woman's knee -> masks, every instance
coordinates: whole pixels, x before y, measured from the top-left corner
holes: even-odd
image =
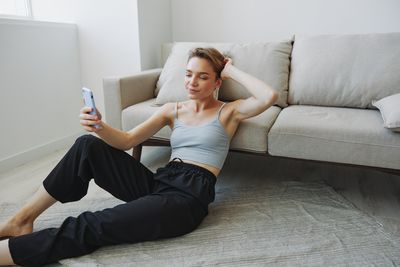
[[[103,140],[93,135],[87,134],[81,136],[76,139],[75,144],[76,145],[80,147],[86,147],[86,148],[94,146],[102,146],[105,144]]]
[[[76,139],[76,142],[80,142],[78,143],[85,142],[92,142],[96,140],[97,139],[101,139],[93,135],[89,134],[85,134],[80,136]]]

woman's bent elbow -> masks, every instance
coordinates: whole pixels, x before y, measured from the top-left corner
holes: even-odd
[[[126,141],[124,143],[124,150],[126,151],[131,149],[135,146],[137,145],[134,142],[134,137],[130,134],[127,132],[126,131],[125,136]]]
[[[272,91],[270,96],[266,101],[265,106],[266,104],[266,108],[270,108],[269,107],[274,105],[277,101],[279,97],[279,95],[276,91]]]
[[[276,91],[273,91],[272,98],[272,104],[273,102],[272,106],[273,105],[278,101],[279,95]]]

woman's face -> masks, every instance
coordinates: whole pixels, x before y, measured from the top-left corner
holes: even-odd
[[[216,79],[216,74],[210,63],[205,59],[194,57],[189,60],[186,70],[185,83],[185,87],[188,93],[190,99],[203,99],[212,96],[215,88],[220,87],[221,83],[221,79]]]

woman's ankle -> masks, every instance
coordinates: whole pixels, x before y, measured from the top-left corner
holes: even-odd
[[[33,223],[37,216],[31,213],[29,209],[23,208],[16,214],[12,217],[11,217],[10,221],[18,225],[30,224],[34,224]]]
[[[14,217],[12,217],[6,222],[0,224],[0,236],[2,239],[6,237],[6,238],[16,236],[32,233],[33,229],[33,221],[27,220],[21,221],[21,220]]]

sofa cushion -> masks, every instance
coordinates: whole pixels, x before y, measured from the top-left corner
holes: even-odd
[[[400,92],[400,33],[381,33],[377,34],[349,35],[320,35],[316,36],[296,35],[292,55],[288,103],[293,104],[329,106],[348,107],[372,108],[371,101]]]
[[[242,121],[235,134],[231,141],[230,148],[231,149],[250,152],[263,153],[267,153],[267,134],[278,116],[281,108],[276,106],[272,106],[267,110],[260,114]]]
[[[381,167],[387,168],[400,169],[400,134],[391,131],[381,126],[382,120],[378,110],[309,106],[292,105],[282,110],[268,135],[268,151],[270,155],[305,159]]]
[[[278,116],[281,108],[274,106],[259,115],[248,119],[242,122],[231,141],[230,148],[232,149],[253,152],[266,153],[267,149],[267,133]],[[122,111],[122,126],[124,131],[128,131],[147,119],[157,110],[161,107],[155,105],[156,99],[154,98],[131,106]],[[153,136],[157,139],[165,140],[169,140],[171,132],[170,128],[166,126]]]
[[[219,43],[175,43],[161,73],[155,92],[157,99],[156,104],[163,104],[169,102],[181,101],[187,99],[187,94],[184,85],[184,78],[187,60],[189,51],[196,47],[214,47],[224,54],[232,58],[233,64],[242,70],[264,81],[281,94],[276,104],[282,107],[287,106],[287,96],[290,60],[290,55],[292,47],[292,40],[280,42],[239,44]],[[244,87],[231,79],[224,81],[221,87],[219,98],[224,101],[231,101],[246,98],[251,95]]]
[[[378,101],[373,101],[373,105],[379,109],[383,119],[383,126],[394,131],[396,131],[400,132],[400,93],[394,95],[388,96]]]

